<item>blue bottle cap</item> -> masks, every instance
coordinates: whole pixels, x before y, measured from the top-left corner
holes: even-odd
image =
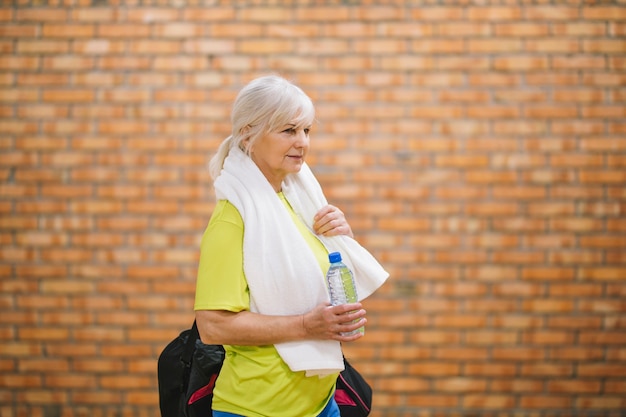
[[[328,255],[330,263],[332,263],[341,262],[342,260],[341,254],[338,252],[333,252]]]

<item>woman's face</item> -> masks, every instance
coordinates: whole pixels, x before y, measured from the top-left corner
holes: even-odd
[[[282,182],[288,174],[299,172],[304,162],[305,157],[309,149],[309,136],[310,126],[302,127],[296,127],[295,123],[289,123],[257,139],[252,146],[250,150],[251,157],[275,190],[277,192],[281,191]]]

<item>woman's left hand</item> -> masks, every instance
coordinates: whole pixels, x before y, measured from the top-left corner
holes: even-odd
[[[343,212],[338,208],[332,205],[328,205],[324,207],[315,215],[313,227],[314,231],[319,235],[328,236],[346,235],[353,238],[353,233],[350,226],[347,221]]]

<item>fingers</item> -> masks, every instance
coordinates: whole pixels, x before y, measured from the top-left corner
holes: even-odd
[[[344,335],[365,325],[367,321],[365,318],[366,312],[359,303],[348,304],[335,306],[331,306],[327,304],[321,304],[302,316],[302,325],[305,331],[307,339],[337,340],[343,342],[348,342],[356,340],[364,335],[359,332],[353,335]]]
[[[343,304],[330,307],[333,313],[339,316],[345,315],[347,313],[351,313],[357,311],[363,311],[363,314],[358,317],[360,317],[365,315],[365,310],[362,309],[362,304],[360,303],[350,303],[346,304]]]
[[[339,210],[337,208],[331,205],[327,205],[318,211],[314,217],[314,221],[318,221],[319,220],[323,217],[330,213],[335,209]]]
[[[355,332],[351,334],[354,331],[366,325],[367,321],[364,317],[359,319],[355,320],[341,324],[337,326],[335,331],[331,334],[331,339],[343,342],[347,342],[356,340],[363,336],[363,332]]]
[[[352,231],[342,211],[336,207],[331,205],[327,205],[318,211],[314,218],[313,230],[319,235],[329,236],[344,235],[353,236]]]
[[[354,333],[354,331],[360,328],[365,326],[367,324],[367,320],[364,318],[353,322],[348,325],[343,326],[343,327],[336,336],[335,340],[343,342],[347,342],[356,340],[363,337],[364,333],[359,331]]]
[[[329,327],[331,339],[343,342],[348,342],[356,340],[363,336],[363,332],[358,332],[354,334],[349,334],[349,333],[362,327],[367,323],[367,319],[365,317],[366,311],[361,308],[361,303],[354,303],[335,306],[330,308],[333,309],[335,325]]]

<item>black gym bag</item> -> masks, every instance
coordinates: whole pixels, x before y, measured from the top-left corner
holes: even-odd
[[[162,417],[211,417],[213,390],[224,360],[225,352],[222,345],[208,345],[201,342],[195,320],[193,326],[184,331],[167,345],[161,353],[158,360],[159,405]],[[371,411],[372,395],[372,389],[363,378],[348,362],[344,357],[345,370],[340,373],[336,383],[335,398],[342,417],[367,417]]]

